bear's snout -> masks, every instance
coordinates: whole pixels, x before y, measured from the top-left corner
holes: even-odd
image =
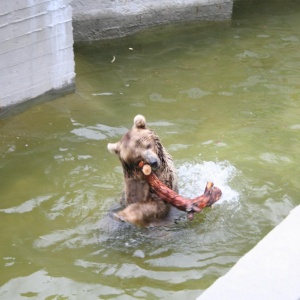
[[[145,156],[145,161],[151,166],[153,170],[157,170],[160,166],[160,161],[157,155],[151,151],[146,151]]]

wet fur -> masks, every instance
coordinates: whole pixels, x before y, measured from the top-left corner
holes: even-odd
[[[145,118],[139,115],[134,118],[134,126],[122,137],[120,141],[114,144],[108,144],[108,150],[118,156],[123,168],[124,180],[125,185],[121,203],[125,208],[114,216],[122,221],[128,222],[138,226],[147,226],[156,221],[165,219],[169,212],[169,205],[163,201],[152,192],[149,186],[145,181],[138,165],[141,160],[148,163],[152,162],[157,163],[157,168],[155,172],[159,179],[166,185],[173,190],[177,192],[177,177],[172,158],[163,146],[158,136],[151,130],[147,128]]]

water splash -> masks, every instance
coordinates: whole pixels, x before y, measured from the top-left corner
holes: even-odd
[[[236,168],[227,161],[217,162],[205,161],[201,163],[185,163],[178,168],[179,186],[179,193],[185,197],[189,198],[193,198],[201,195],[204,191],[207,182],[211,181],[218,187],[222,190],[222,195],[221,199],[217,203],[219,204],[225,201],[232,202],[239,201],[240,196],[239,192],[230,187],[229,184],[233,179],[239,172]]]

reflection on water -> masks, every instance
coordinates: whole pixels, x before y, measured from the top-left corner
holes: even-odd
[[[300,7],[281,6],[279,11],[274,11],[278,4],[265,9],[267,4],[248,10],[249,2],[239,2],[240,10],[236,9],[231,23],[177,25],[157,28],[120,40],[76,45],[77,93],[33,107],[25,112],[0,121],[0,220],[1,230],[0,299],[7,299],[96,299],[193,299],[225,272],[272,228],[282,220],[298,202],[300,89],[299,82],[299,33]],[[132,124],[133,117],[139,113],[145,114],[150,127],[156,131],[175,160],[180,180],[180,194],[191,199],[202,193],[207,181],[212,181],[224,191],[220,202],[196,215],[192,223],[185,220],[160,228],[139,229],[117,222],[110,217],[109,211],[118,201],[122,188],[122,171],[119,161],[106,150],[107,143],[117,141]]]

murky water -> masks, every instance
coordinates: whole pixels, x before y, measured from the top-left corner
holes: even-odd
[[[36,106],[22,113],[0,121],[0,197],[1,244],[0,249],[0,299],[193,299],[223,274],[277,224],[299,203],[298,180],[299,169],[300,93],[300,6],[291,1],[286,6],[277,3],[254,8],[240,7],[235,11],[232,23],[178,25],[152,29],[124,39],[116,41],[76,45],[77,93]],[[126,130],[132,126],[132,118],[139,113],[145,114],[150,126],[160,135],[165,146],[174,157],[180,179],[180,193],[188,198],[201,194],[207,180],[213,180],[224,192],[223,199],[212,209],[207,209],[191,222],[181,222],[168,228],[138,229],[127,226],[119,226],[105,215],[117,201],[122,188],[122,175],[119,161],[106,150],[107,143],[117,141]]]

